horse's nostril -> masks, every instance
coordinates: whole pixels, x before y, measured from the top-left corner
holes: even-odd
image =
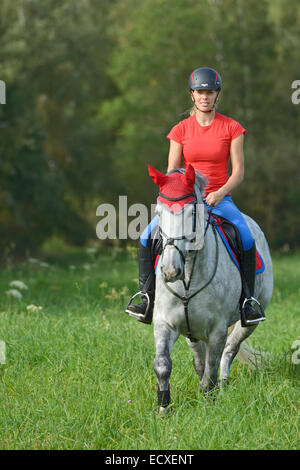
[[[173,265],[169,265],[167,269],[164,270],[165,277],[169,279],[175,276],[177,271]]]
[[[166,280],[169,281],[179,279],[182,273],[180,268],[176,268],[172,265],[171,265],[166,269],[164,271],[164,275]]]

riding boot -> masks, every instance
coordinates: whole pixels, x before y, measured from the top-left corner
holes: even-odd
[[[148,324],[152,324],[155,290],[155,278],[151,248],[139,242],[138,254],[139,266],[139,279],[140,291],[132,297],[127,305],[125,312],[142,322]],[[132,304],[133,299],[138,295],[142,297],[142,303],[135,305]]]
[[[262,321],[266,319],[263,308],[257,299],[253,298],[255,286],[256,266],[256,246],[254,241],[252,248],[248,250],[242,252],[241,266],[242,286],[241,311],[241,323],[243,327],[255,325]]]

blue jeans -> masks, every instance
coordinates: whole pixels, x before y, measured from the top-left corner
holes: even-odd
[[[254,240],[252,236],[251,232],[243,216],[232,200],[231,196],[227,195],[223,199],[212,211],[212,214],[220,216],[226,219],[232,223],[238,228],[240,235],[243,248],[245,251],[250,249],[253,245]],[[143,246],[148,246],[151,242],[151,233],[153,229],[157,226],[159,218],[155,216],[145,229],[141,235],[140,240]],[[204,200],[204,202],[204,203],[208,209],[209,207]]]

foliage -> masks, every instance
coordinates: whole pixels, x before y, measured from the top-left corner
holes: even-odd
[[[299,107],[291,101],[291,83],[298,78],[298,57],[300,6],[296,0],[203,0],[66,0],[59,1],[3,0],[0,7],[0,41],[2,56],[0,79],[6,83],[6,104],[0,106],[0,222],[2,229],[0,247],[2,251],[14,247],[17,254],[36,249],[51,235],[61,236],[72,243],[81,244],[95,237],[95,210],[102,201],[116,203],[120,194],[129,194],[129,203],[140,202],[148,204],[155,202],[156,190],[147,173],[147,162],[165,172],[167,165],[168,143],[166,136],[172,126],[188,115],[190,104],[187,82],[190,71],[201,65],[211,66],[220,71],[224,84],[218,111],[239,121],[248,130],[245,145],[246,175],[244,183],[233,193],[236,204],[261,224],[273,247],[299,244],[299,212],[300,190],[298,165],[299,149]]]
[[[166,170],[168,146],[166,135],[174,124],[187,116],[190,104],[187,87],[187,79],[193,69],[202,65],[208,65],[220,71],[223,79],[223,89],[218,111],[239,121],[248,131],[245,144],[246,178],[242,186],[235,191],[234,198],[242,210],[255,218],[261,224],[273,246],[279,246],[286,242],[296,246],[299,239],[299,216],[298,203],[300,199],[299,173],[297,169],[299,152],[299,112],[297,106],[291,102],[291,84],[297,78],[300,7],[297,1],[288,4],[283,0],[278,1],[204,0],[200,2],[177,0],[172,1],[172,9],[169,2],[159,0],[128,1],[119,0],[112,10],[110,33],[115,39],[114,53],[110,61],[109,72],[120,93],[102,106],[103,115],[109,116],[109,124],[117,128],[115,149],[118,156],[116,165],[123,179],[130,182],[127,189],[130,197],[135,197],[140,192],[140,199],[150,204],[154,199],[155,190],[147,175],[146,166],[148,162],[162,171]]]
[[[110,181],[105,174],[110,167],[104,152],[109,138],[103,131],[96,104],[104,97],[109,95],[109,82],[105,75],[105,60],[107,53],[107,44],[104,40],[104,21],[107,2],[76,2],[47,0],[42,3],[17,0],[13,3],[4,0],[1,7],[1,50],[5,58],[0,77],[5,81],[7,90],[7,105],[0,108],[2,163],[0,173],[0,223],[5,228],[0,243],[2,249],[14,244],[18,254],[27,249],[33,250],[52,234],[59,234],[71,242],[82,244],[95,232],[86,217],[86,207],[92,196],[104,193]]]

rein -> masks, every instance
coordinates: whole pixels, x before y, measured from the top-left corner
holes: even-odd
[[[208,213],[208,217],[204,233],[204,237],[205,237],[210,224],[213,230],[216,246],[216,259],[214,269],[212,274],[209,280],[202,286],[193,293],[189,295],[189,291],[192,279],[197,256],[199,250],[197,250],[194,256],[192,266],[191,273],[187,284],[184,279],[182,280],[186,295],[182,296],[172,289],[165,280],[163,275],[162,276],[164,283],[167,288],[171,293],[182,301],[184,307],[184,311],[187,327],[188,332],[187,337],[191,342],[197,342],[198,340],[192,337],[189,319],[188,306],[190,299],[194,297],[202,291],[211,283],[215,276],[217,270],[219,257],[219,248],[215,224],[211,222],[211,217],[213,206],[211,206]],[[185,259],[183,254],[179,248],[174,244],[175,239],[167,239],[167,242],[165,246],[172,245],[176,248],[185,264]],[[168,199],[170,199],[165,196],[162,196]],[[187,195],[183,197],[188,197]],[[162,270],[162,264],[161,267]]]

